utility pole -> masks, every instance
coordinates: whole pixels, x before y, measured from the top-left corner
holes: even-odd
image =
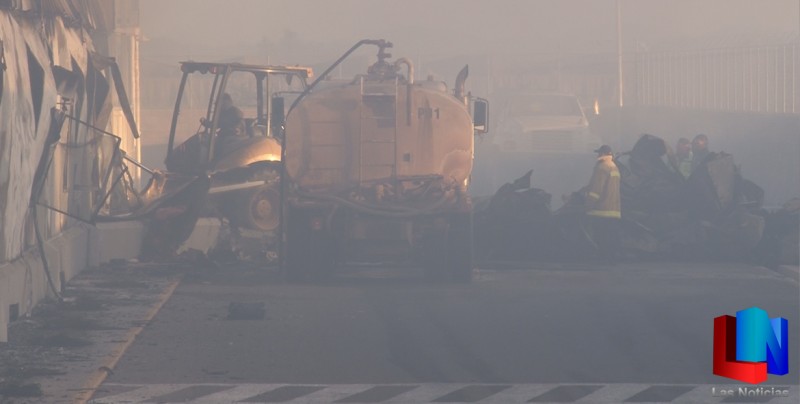
[[[622,32],[621,25],[622,27],[621,14],[621,0],[616,0],[617,22],[617,51],[618,73],[618,90],[619,96],[618,100],[620,109],[624,106],[624,97],[623,93],[624,89],[623,80],[623,71],[622,48]]]

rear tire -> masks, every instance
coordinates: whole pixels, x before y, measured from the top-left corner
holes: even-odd
[[[451,217],[448,230],[447,245],[447,254],[446,263],[450,281],[457,283],[470,283],[473,279],[474,266],[473,257],[473,218],[471,213],[461,214]]]
[[[432,228],[421,238],[421,259],[426,276],[429,280],[437,282],[460,283],[470,283],[473,278],[473,232],[472,215],[468,213],[449,216],[445,228]]]
[[[317,230],[313,229],[310,222],[313,212],[307,212],[297,209],[290,209],[286,222],[286,236],[284,248],[285,253],[284,266],[284,274],[287,280],[296,282],[305,281],[319,281],[330,277],[334,272],[336,265],[336,244],[329,231],[325,226]]]

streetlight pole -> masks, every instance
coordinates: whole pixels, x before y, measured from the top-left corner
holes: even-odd
[[[623,93],[624,89],[623,80],[623,72],[622,49],[621,8],[621,0],[616,0],[617,22],[617,51],[618,73],[618,90],[619,96],[618,100],[620,109],[624,106],[624,97]]]

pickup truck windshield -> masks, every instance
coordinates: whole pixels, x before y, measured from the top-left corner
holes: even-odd
[[[554,95],[537,95],[533,96],[529,96],[512,100],[509,105],[509,114],[514,117],[529,116],[581,116],[582,114],[579,103],[575,97]]]

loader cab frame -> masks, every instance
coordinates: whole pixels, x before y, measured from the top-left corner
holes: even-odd
[[[205,171],[213,169],[217,142],[222,95],[228,93],[232,96],[235,105],[243,111],[246,137],[276,137],[275,129],[281,124],[273,121],[272,114],[274,110],[273,97],[280,98],[286,93],[303,91],[307,86],[307,80],[312,76],[311,69],[303,67],[277,66],[260,66],[230,63],[181,62],[182,76],[178,90],[171,121],[166,161],[169,170],[172,157],[178,143],[182,141],[179,136],[190,136],[180,147],[191,147],[197,150],[193,154],[198,159],[193,165]]]

